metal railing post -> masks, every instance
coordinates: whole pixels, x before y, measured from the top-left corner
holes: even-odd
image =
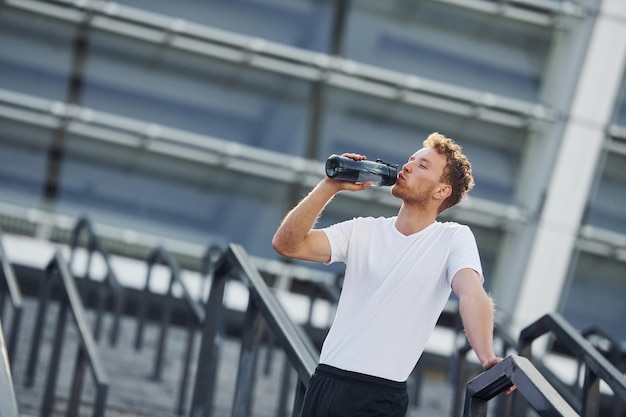
[[[292,415],[292,417],[298,417],[302,408],[304,402],[304,398],[306,390],[306,385],[302,381],[298,381],[295,388],[295,392],[294,405]]]
[[[184,354],[179,383],[178,397],[176,403],[176,412],[184,415],[184,405],[187,389],[189,370],[193,350],[194,332],[201,327],[205,320],[205,313],[199,301],[191,296],[185,284],[180,275],[180,268],[172,255],[163,246],[158,246],[150,252],[146,260],[148,266],[145,284],[140,298],[138,312],[138,323],[135,338],[135,349],[140,349],[143,341],[143,333],[146,319],[148,298],[151,294],[150,285],[155,264],[160,263],[169,268],[170,278],[161,308],[160,328],[154,360],[151,378],[155,380],[160,380],[167,344],[167,338],[170,327],[173,304],[175,300],[173,292],[173,287],[176,283],[182,291],[182,300],[191,318],[188,322],[188,344]]]
[[[287,417],[287,402],[288,392],[291,381],[291,368],[289,362],[285,356],[283,361],[283,365],[281,379],[281,389],[279,399],[279,405],[277,415],[280,417]]]
[[[60,361],[60,357],[64,339],[65,327],[67,316],[67,304],[62,302],[57,316],[53,346],[53,349],[50,358],[50,366],[46,383],[45,390],[41,406],[41,417],[49,417],[53,414],[55,400],[54,395]]]
[[[74,416],[78,415],[79,398],[82,387],[85,358],[90,366],[96,386],[96,402],[94,406],[94,417],[103,417],[108,389],[108,378],[100,361],[93,335],[89,328],[84,310],[74,278],[70,273],[67,265],[58,250],[46,267],[40,285],[39,305],[27,368],[25,386],[33,386],[44,324],[52,286],[57,275],[60,279],[61,297],[59,301],[59,309],[56,321],[52,351],[50,355],[49,366],[41,408],[41,417],[49,417],[54,413],[55,392],[65,334],[65,330],[68,312],[72,313],[78,331],[79,345],[68,408],[68,416]]]
[[[192,409],[189,417],[205,417],[211,415],[211,404],[214,388],[213,384],[216,372],[216,357],[220,341],[219,332],[226,275],[237,279],[245,285],[249,291],[249,302],[245,324],[235,397],[231,411],[233,416],[247,416],[252,396],[254,382],[252,377],[255,371],[255,363],[262,331],[264,327],[273,334],[277,346],[283,349],[289,362],[295,371],[298,378],[294,406],[294,417],[300,409],[305,390],[317,363],[317,349],[306,336],[290,319],[243,248],[232,243],[227,250],[218,260],[206,308],[206,319],[204,324],[201,351],[198,364]]]
[[[0,256],[1,270],[4,280],[0,284],[0,318],[2,318],[4,313],[4,295],[3,288],[7,289],[9,298],[13,307],[13,315],[6,342],[6,346],[10,363],[14,363],[15,361],[17,342],[20,333],[23,307],[22,295],[18,285],[14,270],[5,253],[2,241],[2,231],[0,228]]]
[[[164,302],[161,310],[160,331],[157,341],[157,347],[154,359],[152,378],[155,380],[161,380],[162,365],[163,359],[165,355],[167,338],[171,321],[172,299],[172,290],[175,279],[175,273],[173,269],[170,274],[170,280],[168,285],[167,296]]]
[[[78,417],[79,413],[80,398],[84,380],[84,373],[86,365],[86,360],[84,351],[81,345],[78,350],[75,364],[74,377],[72,383],[68,405],[67,417]]]
[[[106,404],[109,388],[108,384],[103,383],[100,381],[96,381],[96,399],[94,405],[93,417],[105,417]]]
[[[187,390],[190,372],[191,361],[193,354],[193,348],[195,344],[196,331],[197,330],[190,325],[188,327],[187,340],[184,359],[182,375],[179,383],[180,385],[176,410],[178,415],[183,415],[185,410],[184,404],[187,396]]]
[[[210,245],[206,251],[201,262],[201,274],[204,278],[202,287],[198,299],[199,303],[204,303],[209,285],[213,277],[215,268],[215,264],[222,252],[220,248],[215,245]],[[193,353],[193,348],[195,343],[196,332],[191,323],[189,325],[187,346],[183,368],[183,373],[181,379],[181,388],[179,394],[177,409],[177,414],[184,415],[184,401],[186,397],[187,387],[190,373],[189,370]],[[201,324],[203,328],[208,316],[207,311],[204,311],[204,319]]]
[[[451,417],[458,417],[462,410],[463,395],[467,382],[467,354],[471,349],[470,344],[466,344],[457,350],[455,360],[453,361],[451,373],[454,391],[453,404],[451,408]]]
[[[150,287],[151,273],[152,267],[148,266],[145,282],[141,295],[139,297],[137,313],[137,325],[135,335],[134,346],[135,350],[141,350],[143,343],[143,336],[145,325],[147,310],[147,299],[150,293]]]
[[[19,417],[19,411],[15,394],[11,370],[8,357],[4,357],[9,354],[5,349],[5,343],[1,320],[0,321],[0,416],[5,417]]]
[[[100,337],[106,301],[113,293],[113,323],[109,337],[109,342],[111,346],[115,346],[119,336],[119,330],[121,318],[125,301],[125,292],[124,288],[120,283],[112,267],[110,260],[110,255],[99,239],[90,220],[86,217],[82,217],[75,224],[70,241],[70,258],[68,264],[71,267],[74,263],[76,251],[78,247],[81,234],[84,231],[87,235],[87,262],[85,272],[83,277],[85,285],[91,278],[91,268],[94,251],[100,253],[104,261],[106,268],[106,273],[104,279],[104,286],[97,291],[96,298],[96,314],[93,334],[96,341],[100,339]],[[87,289],[82,290],[83,296],[87,296]]]
[[[36,376],[36,366],[39,358],[40,348],[42,344],[45,316],[48,306],[52,283],[46,267],[45,272],[40,283],[38,298],[38,307],[31,342],[26,370],[24,385],[31,388],[34,384]]]
[[[594,417],[599,416],[600,404],[600,379],[596,373],[594,372],[587,366],[585,369],[585,375],[583,385],[583,393],[582,400],[581,415],[585,417]]]
[[[263,322],[258,307],[252,297],[249,297],[248,307],[246,311],[242,333],[242,338],[240,356],[232,410],[232,417],[247,417],[250,413],[250,409],[252,401],[252,394],[254,386],[256,369],[256,362],[259,342],[263,331]]]
[[[223,309],[223,301],[227,276],[231,268],[223,256],[216,264],[207,301],[205,305],[205,318],[202,328],[202,338],[199,355],[191,407],[189,415],[193,417],[210,417],[212,413],[218,359],[222,341],[219,332]]]
[[[576,397],[571,393],[566,397],[571,405],[577,409],[584,417],[594,417],[598,415],[599,405],[599,380],[604,380],[614,393],[615,401],[626,401],[626,377],[612,364],[586,339],[570,324],[561,316],[555,312],[544,316],[522,330],[519,337],[518,348],[522,355],[531,358],[531,346],[533,341],[547,333],[552,333],[559,342],[563,344],[568,351],[585,365],[585,377],[580,398]],[[522,416],[523,404],[515,409],[516,416]]]

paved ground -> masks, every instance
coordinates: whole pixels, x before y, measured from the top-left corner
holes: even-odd
[[[171,328],[161,380],[157,382],[149,377],[152,373],[158,329],[152,325],[147,328],[144,346],[139,352],[132,348],[136,326],[134,320],[127,318],[122,323],[119,344],[112,348],[105,339],[98,343],[98,348],[110,380],[110,390],[108,395],[106,417],[140,417],[144,416],[163,417],[175,417],[178,396],[181,364],[186,341],[186,333],[179,328]],[[37,305],[34,299],[27,298],[16,360],[13,366],[13,375],[21,414],[25,416],[39,416],[40,412],[53,337],[57,307],[52,307],[49,311],[34,387],[28,388],[24,386],[26,366]],[[284,361],[282,352],[274,352],[268,374],[263,371],[266,366],[266,356],[264,348],[259,354],[259,369],[251,415],[257,417],[277,417],[281,373]],[[214,399],[214,417],[230,416],[239,354],[239,341],[229,338],[224,341],[220,358],[216,392]],[[410,408],[408,416],[433,417],[449,416],[452,399],[452,389],[442,376],[427,373],[421,394],[419,406]],[[54,407],[55,415],[65,415],[70,389],[77,347],[75,327],[72,320],[68,320]],[[91,375],[86,373],[80,416],[91,416],[93,411],[94,392]],[[185,416],[189,405],[192,389],[188,388]],[[105,322],[105,331],[109,328],[110,322],[107,318]],[[288,398],[289,404],[294,400],[291,394]],[[290,381],[295,385],[295,373]]]

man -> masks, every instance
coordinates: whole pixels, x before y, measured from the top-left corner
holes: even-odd
[[[275,250],[285,256],[312,262],[344,262],[346,266],[343,286],[334,321],[322,347],[320,361],[305,396],[302,417],[321,416],[405,416],[408,403],[406,381],[418,360],[452,289],[458,297],[460,313],[467,337],[483,368],[488,369],[502,360],[493,353],[493,302],[484,290],[481,264],[474,236],[468,227],[452,222],[441,223],[435,219],[442,211],[459,203],[474,185],[470,163],[454,141],[438,133],[433,133],[423,142],[424,147],[413,154],[403,166],[390,193],[403,201],[396,217],[357,218],[322,229],[314,229],[315,223],[325,207],[341,190],[360,191],[369,187],[371,182],[359,184],[325,178],[287,215],[275,234],[272,243]],[[356,154],[343,155],[356,160],[365,160],[364,156]]]

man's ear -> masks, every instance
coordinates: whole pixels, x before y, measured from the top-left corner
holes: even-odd
[[[451,185],[447,184],[442,184],[439,188],[435,193],[434,198],[440,200],[444,200],[450,196],[452,192],[452,188]]]

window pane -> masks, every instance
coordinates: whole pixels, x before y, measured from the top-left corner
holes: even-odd
[[[476,186],[472,192],[473,196],[490,199],[500,202],[511,203],[513,199],[517,171],[521,160],[524,141],[524,131],[488,124],[480,121],[420,108],[386,100],[372,98],[364,99],[359,94],[338,90],[329,90],[326,96],[324,122],[318,159],[322,160],[332,153],[355,152],[364,154],[370,159],[381,159],[387,162],[402,165],[416,150],[422,147],[423,140],[433,131],[437,131],[456,140],[462,147],[472,163]]]
[[[55,20],[23,13],[7,7],[0,14],[0,88],[60,101],[65,101],[67,85],[71,71],[74,28],[69,24]]]
[[[333,1],[291,0],[235,1],[237,0],[220,1],[184,0],[155,2],[154,0],[121,0],[119,3],[146,10],[163,15],[170,16],[213,27],[309,50],[324,52],[328,51],[330,29],[333,13]]]
[[[626,282],[623,263],[586,253],[581,253],[578,260],[569,288],[562,302],[561,312],[565,318],[581,331],[593,326],[599,327],[617,340],[626,340],[626,324],[624,320],[626,316],[626,304],[623,299],[626,292]]]
[[[153,123],[236,142],[297,155],[302,152],[304,131],[306,132],[308,84],[299,80],[200,57],[192,54],[168,49],[159,51],[157,46],[100,33],[94,34],[86,77],[83,103],[86,107]]]
[[[482,14],[436,2],[384,2],[369,0],[352,2],[345,42],[346,55],[351,59],[452,84],[490,92],[524,100],[536,101],[541,83],[541,73],[550,47],[551,33],[549,29],[534,25],[522,23],[492,15]]]
[[[595,193],[591,195],[588,205],[588,210],[585,223],[590,225],[621,233],[626,233],[626,212],[623,207],[626,207],[626,170],[623,169],[626,164],[626,156],[613,153],[608,153],[605,163],[601,171],[601,177]]]

